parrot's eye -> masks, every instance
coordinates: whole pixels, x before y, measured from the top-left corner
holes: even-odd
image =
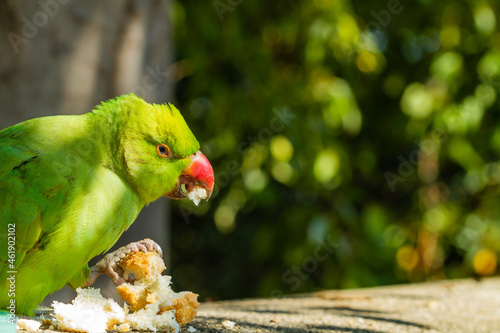
[[[170,156],[170,148],[165,144],[158,144],[156,147],[157,154],[161,157],[165,158],[169,158]]]

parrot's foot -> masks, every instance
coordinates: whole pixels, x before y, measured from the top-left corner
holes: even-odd
[[[110,277],[114,284],[118,286],[127,281],[123,277],[123,269],[118,264],[122,259],[126,257],[129,253],[143,251],[143,252],[156,251],[162,257],[162,251],[159,245],[151,239],[145,239],[140,241],[131,243],[118,249],[115,251],[106,255],[91,268],[91,273],[88,281],[86,282],[85,287],[92,285],[100,274],[106,274]]]

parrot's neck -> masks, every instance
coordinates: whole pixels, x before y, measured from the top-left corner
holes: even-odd
[[[100,108],[84,115],[87,118],[89,129],[88,133],[93,133],[90,139],[95,144],[98,151],[101,152],[103,166],[117,174],[124,182],[128,183],[128,180],[126,166],[123,159],[123,153],[120,142],[120,121],[117,117],[117,113],[112,111],[108,105],[101,105]]]

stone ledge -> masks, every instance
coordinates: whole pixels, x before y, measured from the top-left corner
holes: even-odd
[[[265,299],[253,299],[215,302],[202,304],[197,318],[183,329],[183,333],[191,326],[202,332],[288,332],[293,333],[316,332],[348,332],[371,333],[394,332],[465,332],[469,333],[480,332],[489,333],[500,332],[500,278],[491,278],[480,281],[470,280],[453,280],[384,287],[335,291],[324,291],[316,293]],[[236,323],[232,331],[221,324],[225,320],[230,320]]]

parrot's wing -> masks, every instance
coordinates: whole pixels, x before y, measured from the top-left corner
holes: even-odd
[[[7,271],[15,271],[22,261],[26,253],[37,248],[43,248],[46,241],[46,235],[55,228],[57,213],[64,202],[68,185],[68,178],[63,176],[57,164],[57,160],[51,160],[37,151],[37,145],[30,130],[21,124],[6,129],[0,132],[0,214],[3,218],[0,222],[0,244],[6,244],[0,250],[0,278],[4,278]]]

